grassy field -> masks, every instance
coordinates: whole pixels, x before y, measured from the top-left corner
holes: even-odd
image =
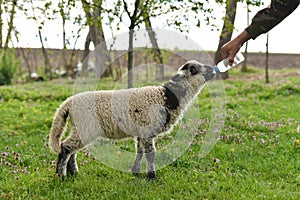
[[[262,76],[263,71],[256,69],[252,69],[249,74],[241,74],[237,71],[233,71],[231,80],[224,81],[226,92],[226,113],[225,126],[217,143],[208,155],[203,158],[199,158],[201,146],[201,137],[204,137],[209,125],[211,113],[211,103],[206,86],[198,96],[197,105],[201,112],[201,116],[204,122],[199,129],[189,149],[178,159],[168,166],[157,172],[158,179],[154,181],[148,181],[143,173],[139,178],[134,176],[129,173],[117,171],[106,166],[85,151],[78,154],[79,174],[75,177],[68,177],[63,181],[54,175],[57,155],[51,153],[47,145],[47,137],[55,110],[62,101],[73,93],[73,84],[64,80],[0,87],[0,199],[300,199],[300,81],[298,71],[272,71],[270,76],[271,84],[265,84]],[[112,85],[108,79],[102,83],[103,88],[108,88]]]

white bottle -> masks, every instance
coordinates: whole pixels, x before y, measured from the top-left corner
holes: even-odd
[[[229,57],[221,61],[215,66],[213,68],[215,72],[215,73],[219,74],[223,72],[225,72],[241,63],[245,60],[245,59],[241,52],[238,52],[234,58],[234,61],[232,65],[231,66],[228,64],[229,60]]]

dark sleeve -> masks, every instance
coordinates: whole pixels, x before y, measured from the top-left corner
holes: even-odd
[[[256,14],[252,20],[252,22],[245,30],[248,32],[252,39],[254,39],[260,35],[267,32],[277,25],[284,19],[289,15],[298,7],[300,0],[272,0],[271,3],[270,7],[264,9],[260,11]]]

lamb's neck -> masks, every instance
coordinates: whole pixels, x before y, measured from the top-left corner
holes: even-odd
[[[165,96],[167,101],[167,106],[169,109],[176,110],[180,110],[186,107],[186,105],[190,103],[193,99],[197,92],[198,91],[194,91],[188,83],[182,83],[184,82],[179,83],[171,81],[170,81],[165,84],[164,85],[164,86],[166,90]]]

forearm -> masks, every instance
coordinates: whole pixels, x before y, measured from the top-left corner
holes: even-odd
[[[267,32],[277,25],[297,8],[299,4],[299,0],[272,0],[270,7],[264,9],[260,11],[256,14],[252,20],[252,23],[245,29],[247,33],[251,36],[252,39],[254,39],[260,35]]]
[[[250,39],[251,39],[251,36],[246,30],[244,31],[237,36],[237,37],[232,40],[233,43],[237,43],[235,44],[239,46],[239,47],[243,46],[244,43]]]

